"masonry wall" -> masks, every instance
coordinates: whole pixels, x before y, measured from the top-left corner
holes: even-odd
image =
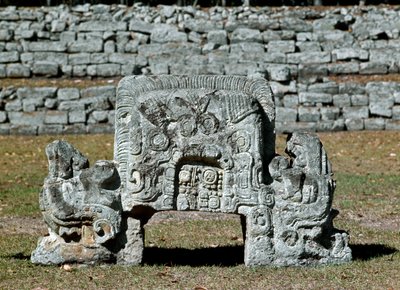
[[[137,5],[130,7],[119,5],[82,5],[73,7],[62,6],[31,9],[11,7],[0,9],[0,78],[14,78],[59,77],[78,78],[117,77],[134,74],[230,74],[267,77],[276,96],[277,114],[277,127],[279,131],[290,131],[302,129],[320,131],[341,130],[400,129],[400,83],[381,80],[386,79],[400,79],[400,10],[397,6],[330,8],[326,10],[315,10],[308,8],[252,8],[246,7],[224,8],[218,7],[202,10],[191,7],[161,6],[155,8]],[[22,134],[104,132],[113,131],[115,96],[115,86],[92,87],[83,89],[50,87],[42,88],[3,86],[0,95],[0,134]]]

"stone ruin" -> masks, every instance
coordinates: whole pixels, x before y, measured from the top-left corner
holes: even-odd
[[[338,211],[331,208],[335,184],[327,156],[318,136],[306,133],[294,133],[288,138],[286,151],[288,158],[275,154],[275,135],[274,126],[275,112],[273,95],[265,79],[252,79],[236,76],[135,76],[123,78],[118,87],[116,110],[114,161],[98,161],[90,168],[87,158],[66,141],[55,141],[47,146],[46,151],[49,162],[49,173],[40,196],[40,207],[50,235],[41,238],[31,257],[33,263],[44,264],[82,263],[86,264],[111,263],[134,265],[142,263],[144,244],[143,227],[153,214],[159,211],[200,211],[239,214],[241,218],[244,235],[244,261],[247,266],[266,265],[284,266],[341,263],[351,261],[351,250],[348,245],[349,234],[334,228],[333,221]]]

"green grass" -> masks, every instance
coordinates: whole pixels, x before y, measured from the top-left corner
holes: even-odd
[[[31,219],[40,216],[38,205],[38,195],[43,179],[47,173],[47,162],[43,152],[46,144],[58,137],[22,137],[0,136],[0,155],[3,163],[0,168],[0,289],[197,289],[275,289],[399,289],[400,281],[400,158],[400,132],[364,132],[352,133],[320,134],[336,173],[337,187],[333,206],[341,211],[335,222],[336,227],[349,231],[355,260],[348,264],[332,266],[299,268],[282,268],[266,267],[246,268],[243,264],[243,243],[239,218],[211,220],[186,220],[151,223],[146,226],[146,239],[145,262],[144,266],[124,267],[115,265],[107,266],[85,267],[73,265],[71,269],[54,266],[45,267],[30,264],[29,257],[41,233],[33,231],[29,232],[14,231],[7,231],[7,222],[1,223],[11,217]],[[92,135],[88,136],[64,136],[93,161],[99,159],[112,159],[113,139],[112,135]],[[278,136],[278,152],[283,152],[284,136]]]

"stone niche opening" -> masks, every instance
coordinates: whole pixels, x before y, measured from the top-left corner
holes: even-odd
[[[287,157],[277,155],[275,151],[275,133],[274,129],[275,111],[273,95],[265,79],[252,79],[236,76],[137,76],[125,78],[120,82],[117,93],[115,129],[114,161],[98,161],[90,168],[85,157],[71,145],[63,141],[54,141],[45,149],[49,159],[49,173],[40,196],[40,205],[46,222],[49,226],[49,236],[42,238],[32,256],[32,262],[42,264],[115,262],[119,264],[137,265],[143,261],[144,226],[154,213],[162,211],[198,211],[240,215],[244,234],[244,263],[249,266],[274,265],[279,266],[339,263],[351,261],[351,251],[348,245],[348,233],[333,228],[333,219],[339,213],[331,208],[335,185],[326,152],[317,136],[306,133],[294,133],[287,141]]]

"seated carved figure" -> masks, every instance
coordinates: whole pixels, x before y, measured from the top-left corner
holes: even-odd
[[[143,244],[143,227],[155,212],[169,210],[222,212],[241,215],[245,231],[245,265],[297,265],[339,263],[351,260],[347,233],[334,229],[332,221],[338,212],[331,208],[335,185],[327,156],[317,136],[304,133],[294,133],[287,141],[288,158],[276,155],[274,126],[275,112],[273,96],[265,79],[250,79],[234,76],[154,76],[150,77],[127,77],[120,82],[117,93],[114,162],[99,161],[90,169],[86,159],[68,143],[60,141],[50,144],[47,150],[50,172],[40,197],[41,207],[51,235],[40,240],[31,261],[42,264],[73,262],[91,263],[113,261],[122,264],[138,264],[142,262]]]

